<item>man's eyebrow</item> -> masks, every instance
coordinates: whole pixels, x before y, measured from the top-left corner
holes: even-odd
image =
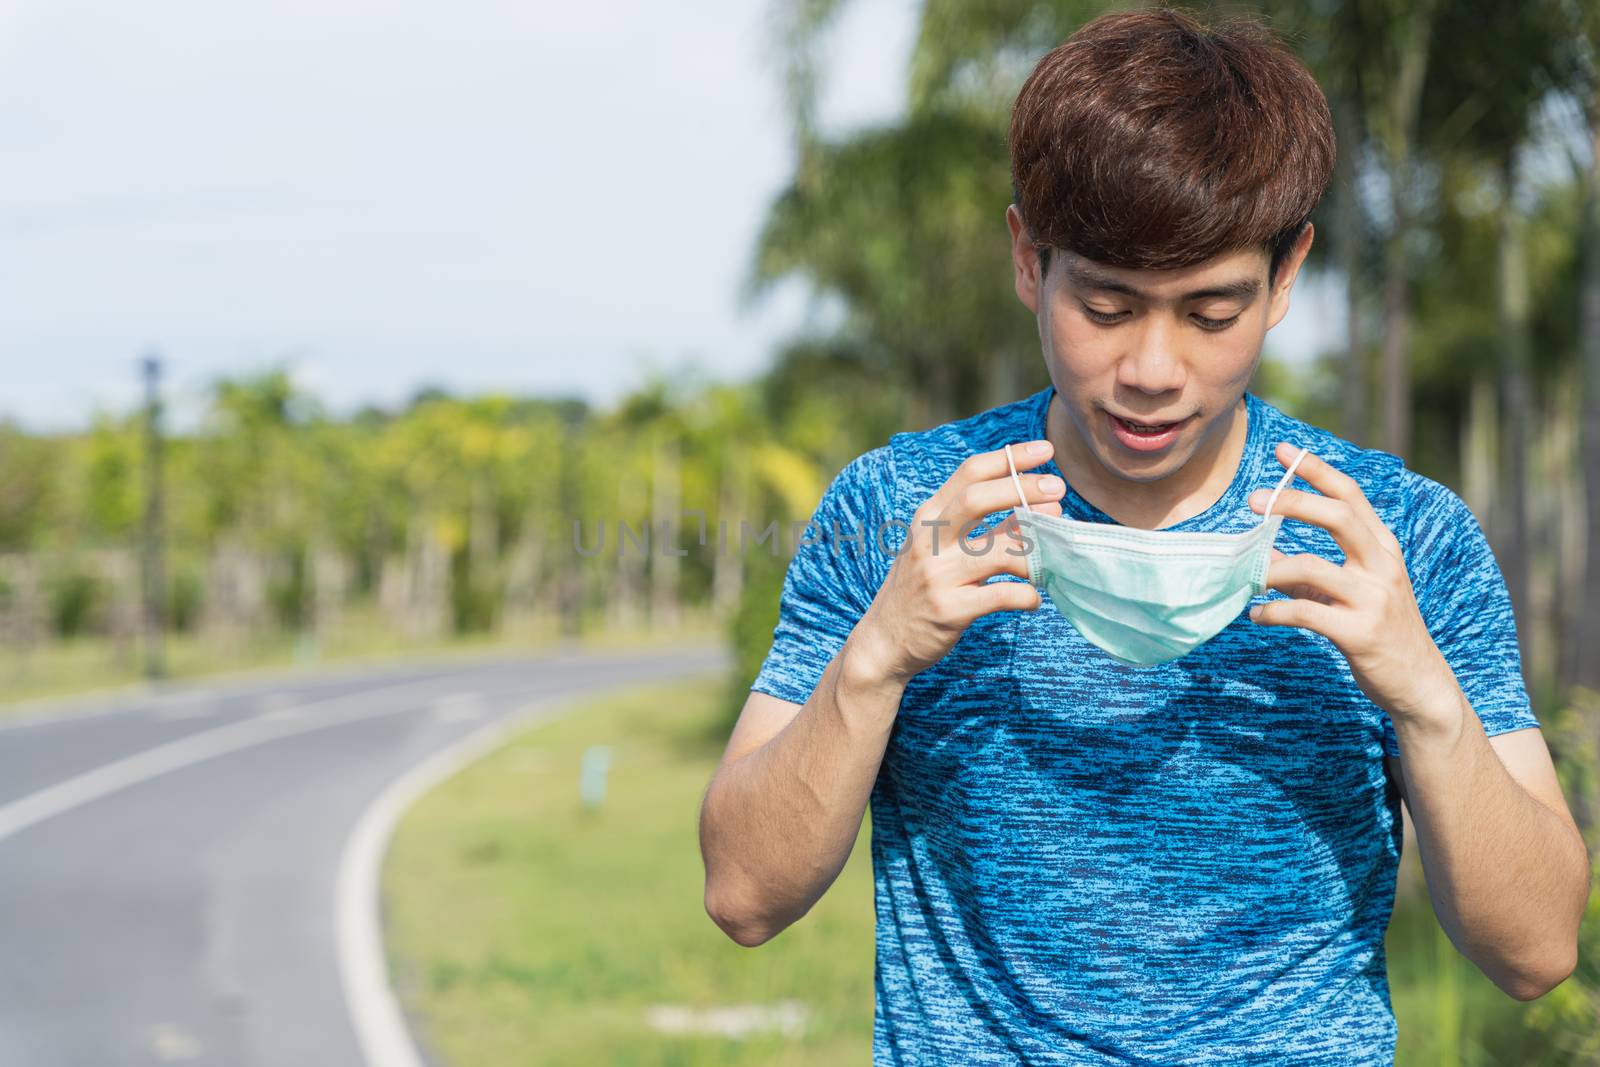
[[[1148,299],[1146,293],[1094,268],[1075,265],[1068,268],[1069,280],[1079,287],[1093,290],[1117,293],[1140,299]],[[1216,298],[1248,301],[1254,298],[1261,288],[1260,280],[1247,278],[1211,286],[1189,292],[1179,298],[1179,302]]]

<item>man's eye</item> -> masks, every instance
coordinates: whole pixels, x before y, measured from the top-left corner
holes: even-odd
[[[1081,306],[1087,317],[1098,323],[1110,325],[1120,321],[1129,313],[1124,311],[1111,313],[1101,312],[1085,304]]]
[[[1204,329],[1211,331],[1220,331],[1233,325],[1239,319],[1241,312],[1224,319],[1216,319],[1196,314],[1192,317],[1196,323]]]

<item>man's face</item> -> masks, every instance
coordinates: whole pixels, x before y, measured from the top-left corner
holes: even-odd
[[[1244,392],[1257,363],[1266,332],[1286,314],[1290,287],[1312,239],[1309,225],[1268,286],[1269,256],[1264,248],[1222,255],[1192,267],[1159,271],[1111,267],[1059,249],[1052,253],[1047,274],[1041,278],[1039,257],[1014,205],[1009,210],[1017,295],[1038,318],[1042,348],[1053,383],[1085,450],[1114,477],[1140,482],[1155,482],[1181,469],[1202,448],[1217,445],[1232,423],[1228,416]]]

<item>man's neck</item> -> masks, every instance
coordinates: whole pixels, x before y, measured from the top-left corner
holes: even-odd
[[[1156,482],[1140,483],[1114,477],[1091,453],[1067,415],[1059,394],[1053,392],[1047,415],[1047,436],[1055,447],[1056,463],[1074,490],[1088,502],[1123,525],[1143,529],[1163,529],[1206,511],[1220,498],[1232,482],[1242,458],[1248,429],[1246,401],[1241,397],[1226,420],[1179,470]]]

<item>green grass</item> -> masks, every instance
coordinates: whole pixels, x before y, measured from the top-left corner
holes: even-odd
[[[444,1062],[457,1065],[832,1064],[863,1061],[870,1046],[873,1005],[873,915],[867,829],[838,881],[804,919],[758,950],[742,949],[724,936],[704,913],[697,835],[698,804],[721,749],[711,730],[724,682],[716,679],[630,693],[534,729],[429,795],[403,820],[386,863],[384,879],[389,943],[403,1000]],[[787,1000],[804,1002],[809,1026],[798,1041],[773,1034],[739,1040],[664,1035],[649,1028],[646,1013],[650,1005],[770,1005]],[[613,753],[607,800],[599,811],[585,814],[578,800],[578,770],[582,752],[590,744],[609,744]]]
[[[390,945],[403,1000],[444,1063],[461,1066],[531,1064],[827,1064],[867,1062],[870,1056],[873,970],[870,856],[865,828],[845,872],[808,916],[754,952],[728,942],[703,913],[696,822],[699,801],[720,751],[718,704],[724,682],[714,680],[619,696],[532,730],[424,798],[400,826],[384,872]],[[1398,1067],[1530,1067],[1557,1062],[1521,1020],[1527,1007],[1501,993],[1450,945],[1433,916],[1413,847],[1404,858],[1400,896],[1388,937],[1392,997],[1400,1028]],[[809,1006],[813,1026],[803,1039],[687,1039],[656,1034],[645,1022],[648,1005],[770,1004],[797,999]],[[614,754],[608,802],[591,816],[579,809],[578,770],[582,751],[590,744],[609,744]]]

